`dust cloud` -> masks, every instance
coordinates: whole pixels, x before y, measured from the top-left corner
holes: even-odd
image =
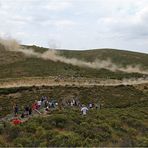
[[[25,47],[21,46],[20,46],[19,42],[13,39],[4,39],[0,38],[0,44],[2,44],[5,48],[5,50],[7,50],[15,52],[20,52],[24,54],[25,56],[29,57],[33,57],[40,58],[46,60],[51,60],[55,62],[59,61],[64,63],[74,65],[74,66],[85,67],[96,69],[106,69],[114,72],[119,71],[121,71],[127,73],[135,73],[148,74],[148,70],[143,70],[140,65],[134,65],[136,66],[130,65],[124,67],[121,65],[114,64],[110,59],[105,60],[101,60],[97,59],[93,62],[88,62],[76,59],[77,58],[67,58],[63,56],[60,55],[60,51],[54,50],[49,49],[49,50],[43,53],[39,53],[34,51],[34,50],[30,48],[31,49],[26,49]]]

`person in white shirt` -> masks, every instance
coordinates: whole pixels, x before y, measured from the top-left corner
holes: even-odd
[[[89,108],[92,108],[93,106],[91,102],[89,105]]]
[[[72,102],[71,100],[70,105],[73,106],[73,101]]]
[[[83,105],[81,109],[82,114],[85,115],[86,115],[86,114],[88,110],[88,108],[87,107]]]
[[[39,107],[40,107],[42,103],[41,101],[37,101],[38,108]]]

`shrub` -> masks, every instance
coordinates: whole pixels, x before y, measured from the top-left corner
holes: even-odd
[[[148,147],[148,138],[146,137],[145,137],[139,136],[141,137],[137,137],[136,140],[136,145],[134,146],[143,147]]]
[[[47,142],[46,141],[41,143],[40,142],[39,147],[47,147]]]
[[[98,131],[97,136],[98,137],[100,141],[105,141],[110,138],[111,138],[111,127],[105,123],[103,124],[99,124],[97,128],[97,133]]]
[[[4,130],[4,126],[2,122],[0,125],[0,134],[2,134]]]
[[[133,128],[129,128],[127,129],[128,135],[135,136],[136,136],[137,132],[137,130]]]
[[[0,136],[0,147],[5,147],[6,145],[5,141],[2,136],[1,138]]]
[[[126,116],[122,116],[121,119],[122,121],[132,127],[139,128],[143,127],[143,126],[140,120],[136,119],[133,118],[127,115]]]
[[[42,139],[46,138],[46,132],[43,127],[39,126],[41,127],[37,127],[35,135],[37,139]]]
[[[83,122],[79,125],[77,125],[77,129],[76,127],[75,132],[76,132],[85,138],[89,137],[90,138],[91,137],[90,133],[92,130],[90,132],[90,128],[91,128],[87,122]]]
[[[66,116],[61,114],[57,114],[51,117],[49,123],[50,121],[52,125],[58,128],[64,128],[67,122],[68,122]]]
[[[41,143],[42,143],[46,142],[46,139],[39,139],[36,137],[32,135],[27,135],[29,136],[25,135],[22,137],[16,138],[13,142],[15,147],[16,146],[22,145],[24,147],[39,147]]]
[[[134,145],[133,140],[134,139],[130,137],[132,136],[127,135],[126,136],[121,138],[121,141],[120,146],[123,147],[133,147]]]
[[[32,142],[33,143],[31,139],[27,137],[22,137],[24,138],[18,138],[13,141],[15,147],[21,147],[19,146],[24,147],[28,147],[32,146]]]
[[[121,131],[122,132],[126,132],[126,129],[123,128],[121,122],[118,120],[110,120],[109,123],[113,129],[120,132]]]
[[[31,123],[33,124],[28,124],[25,128],[25,130],[29,133],[35,133],[36,131],[37,125],[34,124],[36,123]]]
[[[47,146],[50,146],[67,147],[71,147],[82,146],[82,138],[77,134],[73,132],[63,131],[61,132],[59,132],[58,135],[57,135],[48,143],[51,144]]]
[[[21,131],[19,126],[12,126],[10,130],[9,131],[9,139],[12,140],[18,137],[19,137],[20,133],[20,131]]]

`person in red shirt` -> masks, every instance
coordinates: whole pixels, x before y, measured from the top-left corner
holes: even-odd
[[[16,118],[12,120],[12,123],[15,125],[21,124],[23,122],[19,119]]]
[[[35,103],[32,105],[32,109],[35,110],[37,109],[37,103]]]

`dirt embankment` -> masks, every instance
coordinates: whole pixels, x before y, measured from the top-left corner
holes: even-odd
[[[67,85],[72,86],[85,86],[87,87],[96,85],[97,86],[110,86],[127,85],[132,85],[143,84],[147,84],[148,82],[148,78],[130,79],[117,80],[113,79],[100,79],[94,78],[96,79],[86,78],[81,78],[83,77],[75,78],[71,77],[67,78],[65,78],[58,76],[60,77],[32,77],[16,78],[0,79],[0,88],[4,88],[21,87],[39,86],[59,86],[59,85],[63,86]]]

